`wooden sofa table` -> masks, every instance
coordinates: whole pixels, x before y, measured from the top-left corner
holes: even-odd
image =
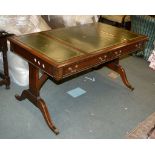
[[[0,78],[3,80],[0,80],[0,86],[2,85],[6,85],[6,89],[9,89],[10,85],[10,79],[8,70],[8,66],[7,53],[7,37],[11,35],[9,34],[4,31],[0,31],[0,52],[2,52],[3,62],[3,68],[4,72],[3,70],[4,73],[1,73],[0,71]]]
[[[108,67],[113,70],[119,73],[121,77],[123,82],[129,89],[133,90],[133,87],[129,83],[127,79],[126,74],[124,70],[119,64],[119,59],[123,56],[138,50],[142,48],[147,40],[147,36],[140,35],[121,29],[106,24],[98,23],[93,24],[88,24],[81,26],[63,28],[36,33],[20,36],[14,36],[9,38],[11,45],[12,50],[23,58],[28,61],[29,67],[29,89],[23,91],[21,95],[16,95],[16,99],[20,101],[26,99],[27,99],[40,109],[48,125],[55,134],[58,134],[59,132],[52,121],[45,102],[40,96],[40,90],[44,83],[50,75],[55,81],[59,81],[65,78],[90,69],[96,69],[98,65],[103,65]],[[39,70],[43,71],[41,77],[39,75]]]

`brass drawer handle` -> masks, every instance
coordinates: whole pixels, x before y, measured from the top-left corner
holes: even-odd
[[[67,69],[70,71],[72,71],[72,68],[70,67]]]
[[[116,56],[121,56],[122,50],[118,50],[120,51],[116,51],[114,52]]]
[[[75,64],[75,68],[78,68],[80,66],[76,65]]]
[[[103,61],[103,58],[101,57],[99,57],[99,60]]]
[[[138,44],[136,44],[135,47],[138,47]]]
[[[71,69],[73,68],[69,67],[68,70],[73,73],[76,72],[76,69]]]
[[[141,48],[142,46],[142,44],[140,43],[138,44],[136,44],[135,47],[137,48]]]
[[[107,55],[104,55],[104,57],[101,57],[101,56],[97,58],[102,62],[105,61],[107,57]]]

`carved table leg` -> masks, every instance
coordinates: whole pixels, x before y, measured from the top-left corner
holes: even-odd
[[[121,77],[123,82],[127,87],[133,91],[134,89],[128,81],[127,78],[125,71],[121,65],[119,65],[119,59],[117,59],[113,61],[106,64],[107,67],[111,69],[120,74]]]
[[[21,95],[22,96],[16,95],[15,94],[16,99],[20,101],[25,100],[23,99],[27,99],[32,102],[35,106],[39,108],[42,114],[43,115],[46,122],[50,129],[56,134],[60,133],[59,132],[57,128],[55,127],[53,122],[48,111],[48,109],[46,105],[44,100],[42,98],[41,100],[40,94],[39,92],[41,87],[46,80],[47,80],[48,76],[45,74],[44,73],[40,79],[39,78],[39,69],[34,66],[33,65],[29,63],[29,88],[28,90],[24,90]]]
[[[53,121],[52,121],[49,113],[46,105],[43,99],[39,99],[37,105],[38,109],[39,108],[43,115],[45,120],[49,127],[55,134],[59,134],[59,130],[55,127]]]

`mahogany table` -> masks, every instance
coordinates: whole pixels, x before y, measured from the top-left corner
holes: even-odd
[[[7,53],[7,37],[11,35],[3,31],[0,31],[0,52],[2,52],[3,60],[3,68],[4,72],[3,70],[4,73],[1,73],[0,71],[0,78],[3,80],[0,80],[0,86],[3,85],[5,85],[7,90],[8,88],[9,90],[10,84],[10,79],[8,69]]]
[[[119,61],[120,57],[141,49],[144,45],[147,40],[146,36],[136,34],[123,29],[117,28],[109,25],[98,23],[94,24],[88,24],[81,26],[77,26],[73,27],[63,28],[35,33],[26,35],[18,36],[14,36],[9,38],[11,45],[12,50],[23,58],[28,61],[29,67],[29,89],[23,91],[21,95],[15,95],[16,99],[20,101],[26,99],[27,99],[40,109],[43,115],[45,120],[50,128],[55,134],[59,133],[52,120],[49,113],[45,102],[40,96],[40,90],[44,83],[50,75],[55,81],[59,81],[65,78],[82,72],[86,70],[93,69],[100,65],[106,66],[111,69],[119,73],[121,77],[123,82],[128,88],[132,90],[134,89],[129,83],[127,79],[126,74],[123,68],[119,65]],[[42,72],[42,77],[39,76],[40,69]]]

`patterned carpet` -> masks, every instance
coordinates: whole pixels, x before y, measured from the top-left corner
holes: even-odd
[[[155,112],[148,117],[142,122],[134,129],[127,135],[127,138],[132,139],[155,139]]]

